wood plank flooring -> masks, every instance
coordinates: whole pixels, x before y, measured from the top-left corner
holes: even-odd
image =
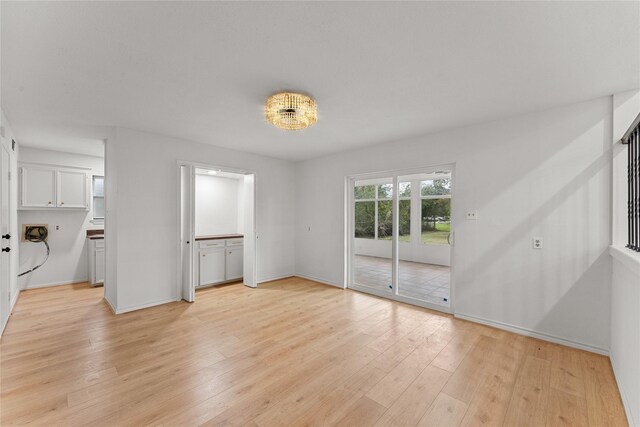
[[[0,425],[183,426],[461,426],[623,426],[627,424],[608,358],[463,321],[432,311],[347,290],[341,290],[297,277],[261,285],[257,290],[237,284],[199,290],[196,303],[178,302],[114,317],[101,297],[103,290],[83,284],[23,291],[0,344]]]

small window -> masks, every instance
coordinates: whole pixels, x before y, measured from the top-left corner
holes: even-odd
[[[105,216],[104,189],[104,176],[95,176],[94,174],[92,183],[93,205],[93,220],[103,220]]]

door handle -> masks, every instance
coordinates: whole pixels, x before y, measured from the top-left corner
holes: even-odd
[[[4,247],[6,248],[2,248],[2,252],[10,252],[11,250],[11,248],[9,247]]]
[[[10,234],[4,234],[6,235],[2,235],[2,239],[10,239],[11,235],[10,237]]]

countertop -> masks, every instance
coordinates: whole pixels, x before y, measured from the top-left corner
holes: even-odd
[[[196,241],[207,240],[227,239],[236,238],[243,238],[243,235],[239,234],[227,234],[225,235],[212,235],[196,236],[195,239]]]
[[[104,230],[102,229],[90,229],[86,230],[86,235],[88,239],[93,240],[104,239]]]

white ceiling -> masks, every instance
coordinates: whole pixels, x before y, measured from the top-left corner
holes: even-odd
[[[82,152],[106,136],[105,125],[129,127],[292,160],[298,160],[576,102],[640,87],[640,2],[468,2],[313,2],[252,3],[240,2],[1,2],[2,105],[20,144],[56,148],[63,143]],[[318,102],[319,122],[305,131],[285,132],[268,125],[263,118],[263,102],[268,95],[285,88],[310,93]]]

